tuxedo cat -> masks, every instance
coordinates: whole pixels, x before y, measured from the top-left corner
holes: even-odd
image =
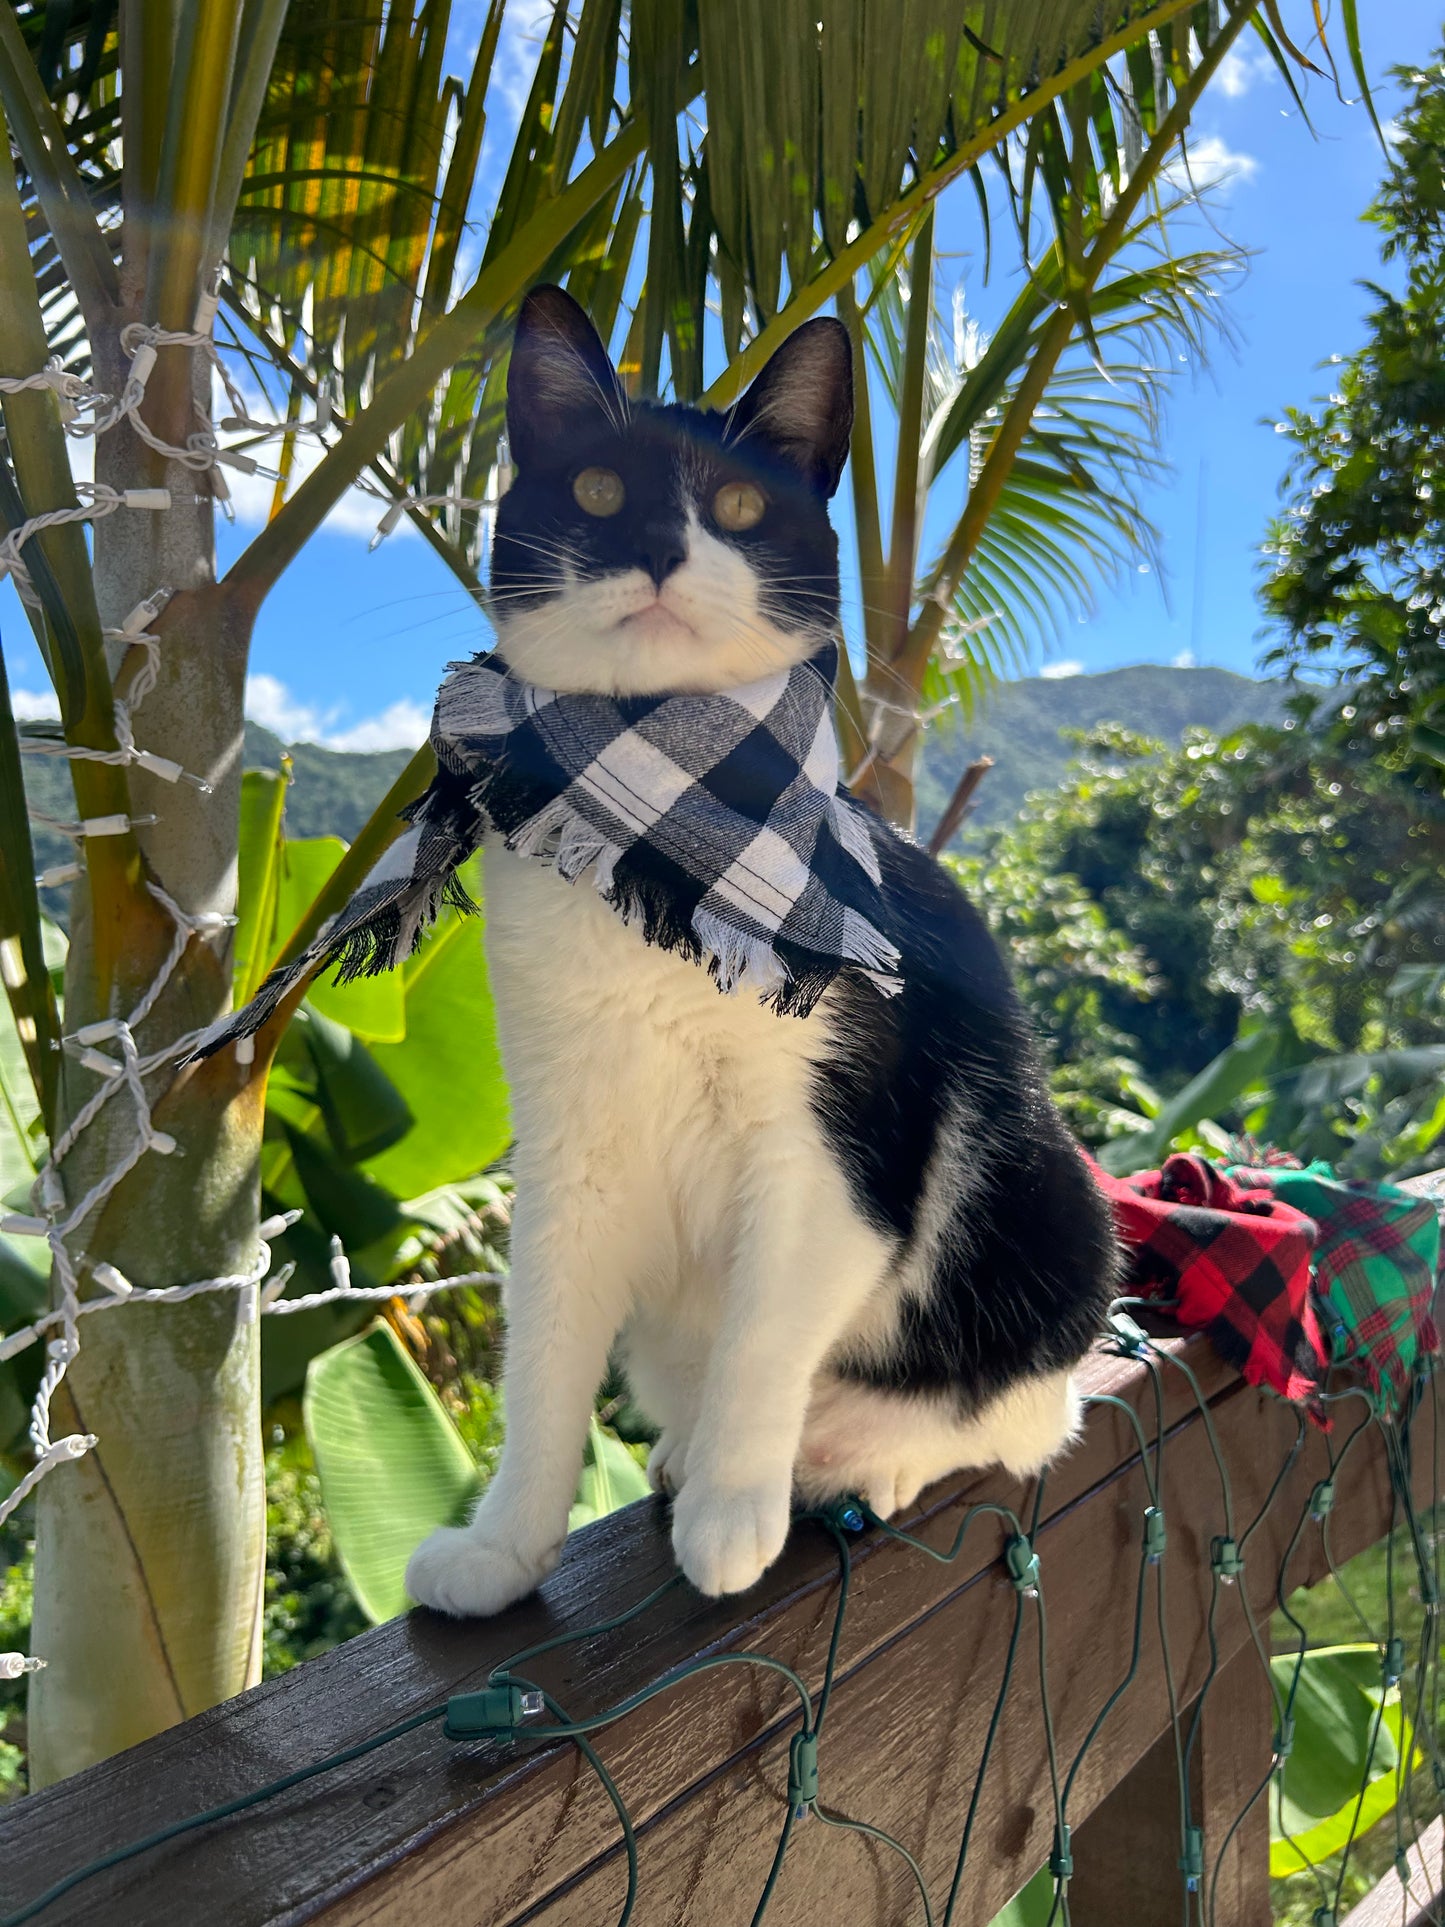
[[[953,1469],[994,1464],[1031,1474],[1071,1440],[1079,1420],[1071,1372],[1099,1329],[1116,1266],[1106,1209],[1052,1106],[1022,1011],[984,924],[944,869],[898,832],[867,818],[902,987],[886,996],[863,970],[843,970],[807,1016],[781,1013],[745,983],[725,994],[699,961],[649,943],[593,887],[488,835],[484,856],[488,956],[516,1129],[512,1272],[505,1291],[507,1435],[500,1465],[469,1526],[434,1531],[410,1560],[410,1596],[453,1614],[495,1613],[536,1586],[559,1556],[595,1393],[612,1354],[659,1432],[650,1475],[672,1498],[672,1543],[686,1577],[713,1596],[748,1588],[781,1551],[793,1502],[859,1493],[886,1516]],[[826,513],[846,459],[853,407],[850,343],[839,323],[815,319],[789,338],[730,412],[629,403],[587,317],[561,289],[538,288],[523,305],[510,365],[506,416],[516,476],[497,513],[490,602],[509,672],[546,690],[628,696],[737,689],[825,655],[838,628],[837,544]]]

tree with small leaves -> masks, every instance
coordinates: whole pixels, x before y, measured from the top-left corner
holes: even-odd
[[[1383,745],[1398,760],[1445,766],[1445,53],[1444,49],[1426,67],[1396,71],[1409,96],[1398,121],[1390,169],[1367,217],[1380,229],[1384,261],[1403,264],[1406,284],[1399,294],[1377,286],[1366,344],[1348,358],[1338,358],[1335,391],[1313,409],[1290,409],[1276,427],[1291,443],[1285,511],[1270,530],[1262,602],[1280,636],[1265,658],[1268,665],[1313,674],[1325,669],[1344,687],[1333,700],[1301,684],[1300,707],[1339,736]]]

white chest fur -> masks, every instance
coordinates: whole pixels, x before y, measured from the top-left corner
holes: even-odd
[[[492,841],[486,852],[487,947],[517,1130],[519,1161],[535,1182],[560,1159],[574,1179],[629,1194],[650,1219],[663,1203],[680,1260],[710,1269],[720,1240],[730,1240],[763,1142],[775,1156],[785,1135],[794,1176],[810,1190],[835,1178],[809,1105],[814,1065],[826,1044],[826,1015],[781,1018],[745,991],[724,997],[699,965],[644,943],[584,880],[570,885],[539,864],[517,859]],[[658,1250],[633,1293],[658,1290],[669,1254]]]
[[[647,945],[584,881],[574,884],[490,841],[485,856],[487,947],[516,1128],[512,1272],[507,1286],[506,1443],[501,1465],[470,1527],[433,1533],[407,1570],[411,1595],[456,1613],[493,1612],[531,1590],[560,1549],[595,1392],[613,1347],[620,1347],[634,1393],[661,1431],[651,1469],[674,1497],[673,1543],[685,1574],[712,1595],[748,1587],[783,1546],[795,1484],[811,1497],[858,1490],[889,1512],[950,1466],[971,1462],[1035,1463],[1069,1433],[1074,1410],[1063,1374],[966,1423],[939,1400],[900,1399],[837,1376],[828,1359],[876,1340],[896,1313],[895,1246],[863,1218],[811,1108],[816,1065],[828,1042],[828,1000],[808,1018],[779,1017],[749,994],[721,995],[699,965]]]

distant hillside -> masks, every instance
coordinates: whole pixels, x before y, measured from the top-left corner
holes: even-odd
[[[1280,687],[1217,669],[1144,665],[1091,675],[1054,679],[1032,678],[1001,685],[969,728],[939,726],[928,739],[920,785],[919,820],[925,832],[931,828],[964,767],[982,753],[994,756],[995,766],[983,781],[971,830],[994,825],[1014,815],[1029,791],[1057,785],[1074,750],[1059,737],[1060,728],[1114,721],[1145,735],[1176,743],[1189,725],[1224,732],[1247,721],[1273,721],[1283,712]],[[287,826],[291,835],[353,837],[409,758],[406,750],[369,754],[339,753],[300,743],[290,747],[294,780],[287,798]],[[247,724],[246,766],[277,767],[283,745],[267,730]]]
[[[286,833],[297,838],[329,834],[352,840],[413,754],[405,749],[369,753],[339,752],[302,742],[286,748],[272,732],[250,721],[245,726],[244,761],[247,768],[279,768],[282,754],[290,755],[292,781],[286,797]]]
[[[919,783],[919,824],[924,834],[932,828],[966,765],[984,754],[996,760],[980,786],[968,833],[1002,823],[1016,814],[1028,792],[1057,786],[1075,749],[1059,737],[1060,729],[1115,721],[1139,733],[1174,743],[1190,725],[1224,733],[1248,721],[1273,722],[1283,714],[1282,686],[1217,669],[1142,665],[1105,672],[1054,679],[1031,678],[1000,685],[987,700],[981,713],[967,726],[940,724],[928,736]]]
[[[963,769],[981,753],[994,756],[995,766],[984,779],[968,835],[1012,817],[1029,791],[1057,785],[1073,751],[1057,734],[1064,727],[1115,721],[1141,733],[1174,742],[1191,724],[1223,732],[1248,721],[1273,721],[1283,712],[1280,687],[1216,669],[1143,666],[1059,679],[1034,678],[1000,685],[968,728],[939,726],[928,737],[919,787],[919,822],[925,835],[932,826]],[[411,752],[343,753],[304,743],[285,747],[272,732],[248,722],[245,733],[245,766],[277,769],[283,752],[291,757],[293,781],[286,802],[287,831],[296,838],[330,834],[352,839],[405,765]],[[61,760],[26,758],[27,787],[33,804],[62,820],[74,815],[68,773]],[[68,859],[72,846],[37,824],[33,830],[39,868]],[[46,892],[46,909],[63,917],[66,892]]]
[[[283,753],[292,759],[292,782],[286,798],[286,825],[291,837],[308,837],[331,834],[353,839],[411,756],[406,749],[373,753],[337,753],[305,742],[286,748],[274,734],[257,724],[245,725],[244,767],[278,769]],[[76,810],[67,767],[60,758],[25,757],[26,792],[32,806],[61,821],[72,820]],[[65,863],[73,857],[73,844],[42,824],[31,823],[37,871]],[[69,891],[63,887],[44,892],[42,908],[62,922],[66,921]]]

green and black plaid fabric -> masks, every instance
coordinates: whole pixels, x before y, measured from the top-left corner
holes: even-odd
[[[1337,1363],[1349,1358],[1360,1362],[1379,1401],[1390,1408],[1404,1403],[1420,1355],[1440,1349],[1432,1306],[1440,1259],[1440,1223],[1434,1203],[1389,1185],[1338,1179],[1327,1164],[1317,1162],[1304,1169],[1231,1166],[1227,1176],[1254,1189],[1266,1189],[1314,1221],[1319,1232],[1311,1266],[1322,1326]]]

